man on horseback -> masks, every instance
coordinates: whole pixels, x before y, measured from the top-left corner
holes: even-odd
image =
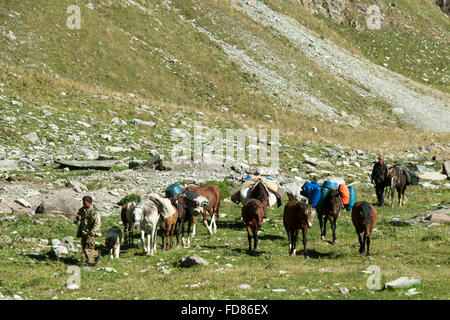
[[[375,184],[375,189],[378,201],[378,206],[383,206],[384,204],[384,197],[383,192],[384,194],[385,183],[387,172],[387,167],[384,163],[384,158],[381,156],[379,156],[378,160],[379,161],[375,163],[371,176],[371,180],[372,184]]]

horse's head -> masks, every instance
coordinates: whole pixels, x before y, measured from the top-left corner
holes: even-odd
[[[143,202],[139,202],[138,204],[134,204],[134,202],[129,208],[129,209],[131,212],[130,221],[133,227],[134,228],[138,228],[140,224],[140,223],[143,219]]]
[[[299,201],[298,204],[299,208],[300,206],[300,211],[303,212],[304,216],[306,216],[308,227],[309,228],[313,227],[312,226],[312,205],[302,201]]]
[[[328,211],[334,216],[338,215],[341,209],[343,209],[343,204],[339,193],[338,190],[334,189],[330,189],[330,190],[326,198],[326,203]]]

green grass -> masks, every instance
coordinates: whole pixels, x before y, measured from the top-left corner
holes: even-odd
[[[139,239],[135,238],[135,247],[124,247],[119,261],[111,260],[103,245],[104,237],[97,238],[103,258],[98,267],[113,267],[118,273],[110,273],[92,268],[90,272],[81,271],[81,290],[70,291],[64,287],[69,276],[66,272],[68,265],[75,264],[82,265],[82,253],[75,254],[65,261],[37,260],[23,255],[34,251],[35,244],[19,241],[11,245],[0,245],[0,291],[5,295],[21,293],[22,298],[43,299],[76,299],[82,297],[101,299],[233,299],[403,299],[448,299],[450,270],[448,264],[449,224],[443,224],[428,228],[428,224],[420,223],[404,227],[393,227],[387,222],[396,216],[406,220],[425,213],[434,204],[449,198],[450,191],[430,192],[417,187],[410,189],[407,206],[393,209],[388,207],[378,208],[378,220],[371,244],[371,257],[363,257],[358,254],[358,242],[351,220],[351,212],[342,211],[337,226],[337,245],[330,245],[331,231],[328,226],[327,241],[321,241],[319,227],[316,219],[307,236],[307,246],[310,258],[306,259],[299,253],[294,257],[288,257],[288,244],[282,221],[283,207],[269,210],[268,219],[263,225],[257,254],[251,254],[247,251],[248,243],[243,223],[240,219],[241,207],[228,202],[222,202],[221,213],[227,215],[219,219],[217,233],[211,237],[200,223],[190,249],[159,250],[162,238],[158,237],[158,252],[152,257],[143,255]],[[15,222],[5,221],[0,222],[0,232],[13,238],[17,236],[51,239],[75,234],[77,226],[61,217],[41,216],[29,217],[23,216]],[[375,292],[365,287],[369,274],[363,273],[370,265],[380,266],[384,283],[404,276],[422,279],[422,285],[416,288],[421,294],[409,297],[405,295],[406,290],[387,290]],[[190,268],[181,268],[179,262],[183,256],[196,253],[208,261],[209,265]],[[120,216],[102,218],[102,231],[120,222]],[[372,191],[368,189],[357,189],[358,200],[373,200]],[[347,287],[351,292],[345,296],[338,292],[338,287]],[[236,285],[251,284],[252,290],[237,289]],[[166,276],[160,269],[164,266],[172,271]],[[296,247],[300,252],[302,247],[300,238]],[[286,292],[273,292],[272,289],[285,289]],[[44,224],[35,224],[35,220],[41,220]],[[324,267],[332,272],[320,272]],[[194,284],[199,284],[198,288],[189,288]]]

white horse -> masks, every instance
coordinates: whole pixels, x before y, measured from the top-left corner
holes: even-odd
[[[157,205],[153,201],[149,200],[142,200],[132,209],[133,220],[134,224],[133,225],[134,228],[139,228],[141,235],[141,242],[143,247],[143,251],[149,255],[154,255],[156,252],[156,234],[157,230],[160,226],[164,220],[163,216],[159,213]],[[145,236],[147,233],[147,247],[145,244]]]

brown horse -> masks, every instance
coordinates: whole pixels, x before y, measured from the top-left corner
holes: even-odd
[[[365,244],[367,244],[366,256],[370,256],[370,240],[371,234],[376,222],[377,218],[377,212],[374,206],[370,203],[362,201],[355,203],[355,204],[352,210],[352,221],[359,240],[360,246],[359,250],[360,254],[364,254],[365,248]],[[363,232],[364,234],[363,239],[362,236]]]
[[[132,219],[132,214],[131,216],[132,209],[136,206],[136,202],[130,202],[132,203],[127,203],[122,205],[121,212],[121,219],[123,224],[124,230],[124,244],[130,245],[134,245],[134,243],[133,232],[135,228]]]
[[[326,225],[328,219],[331,226],[333,237],[333,244],[336,244],[336,222],[339,216],[340,210],[344,208],[340,195],[337,189],[330,189],[330,190],[324,200],[324,204],[321,208],[316,210],[319,221],[321,232],[321,239],[326,241]]]
[[[259,199],[248,199],[242,208],[242,217],[245,224],[248,236],[249,246],[249,251],[252,251],[251,244],[251,237],[252,239],[251,233],[253,234],[254,242],[254,251],[258,250],[257,249],[258,241],[258,232],[261,226],[263,219],[264,213],[264,209],[263,205]]]
[[[407,179],[405,174],[399,167],[395,166],[388,169],[387,176],[387,182],[389,183],[391,194],[391,208],[395,207],[394,206],[394,194],[395,190],[397,190],[399,202],[398,205],[401,206],[406,204],[406,200],[405,191],[406,191]]]
[[[204,207],[203,216],[203,221],[208,230],[210,234],[216,233],[217,231],[216,219],[219,220],[219,212],[221,197],[221,193],[218,187],[214,185],[207,185],[203,187],[195,186],[188,186],[183,190],[189,190],[195,192],[209,200],[209,205]],[[211,222],[209,226],[207,220],[207,211],[211,217]],[[195,225],[195,215],[193,218],[194,227]],[[214,215],[215,212],[216,218]],[[193,233],[195,234],[195,230]]]
[[[269,193],[261,182],[258,182],[254,188],[252,190],[250,195],[250,199],[258,199],[262,204],[264,213],[263,218],[266,219],[267,215],[267,209],[269,205]]]
[[[166,245],[165,247],[167,251],[172,249],[173,247],[173,235],[175,231],[178,219],[178,211],[176,206],[172,205],[175,210],[175,214],[170,217],[166,218],[160,227],[161,231],[162,243],[161,249],[164,250],[164,239],[166,239]],[[170,238],[170,247],[169,244],[169,236]]]
[[[299,230],[302,230],[304,250],[304,256],[307,257],[306,240],[306,234],[308,228],[312,227],[311,212],[312,204],[307,205],[306,203],[298,201],[293,200],[288,202],[285,206],[284,210],[283,221],[285,229],[287,233],[289,244],[289,256],[295,256],[296,252],[296,245],[298,237]]]

